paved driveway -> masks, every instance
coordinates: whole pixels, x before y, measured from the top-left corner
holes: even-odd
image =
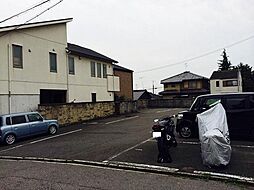
[[[131,163],[144,164],[162,166],[180,169],[178,170],[192,173],[205,171],[226,174],[232,174],[247,177],[254,177],[254,142],[240,141],[232,141],[232,147],[233,151],[230,165],[225,168],[208,168],[202,165],[202,161],[200,155],[200,145],[196,139],[187,139],[189,140],[178,139],[178,147],[170,150],[173,160],[171,164],[159,164],[156,162],[158,153],[155,140],[151,138],[151,130],[153,119],[161,116],[174,114],[182,109],[148,109],[143,110],[139,113],[126,116],[114,117],[94,121],[62,128],[56,136],[41,136],[23,140],[12,146],[0,146],[0,156],[27,157],[33,157],[59,159],[78,160],[95,161],[100,162]]]

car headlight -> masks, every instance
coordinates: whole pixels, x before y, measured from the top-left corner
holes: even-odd
[[[183,118],[183,114],[178,114],[177,117],[177,119],[182,119]]]

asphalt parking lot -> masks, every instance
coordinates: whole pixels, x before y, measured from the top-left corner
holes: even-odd
[[[156,162],[158,153],[157,148],[156,141],[151,138],[151,130],[153,119],[166,115],[174,114],[182,109],[149,109],[143,110],[139,113],[132,114],[127,116],[122,116],[96,120],[77,125],[60,128],[59,133],[55,136],[40,136],[22,140],[11,146],[0,145],[0,155],[2,158],[10,156],[15,157],[25,157],[40,158],[59,159],[78,160],[93,161],[107,163],[107,162],[128,164],[132,163],[139,164],[145,164],[151,166],[161,166],[171,168],[175,168],[181,171],[193,173],[194,172],[212,172],[225,175],[235,175],[239,177],[246,177],[253,180],[254,174],[254,142],[248,141],[232,141],[232,156],[230,164],[224,168],[209,168],[203,165],[200,154],[200,146],[197,139],[178,139],[178,147],[169,149],[174,162],[160,164]]]

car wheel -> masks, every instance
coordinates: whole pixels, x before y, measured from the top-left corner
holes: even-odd
[[[190,138],[192,135],[192,131],[190,127],[188,126],[183,126],[180,128],[179,135],[183,138]]]
[[[5,138],[5,142],[7,145],[11,145],[15,143],[14,142],[16,141],[16,138],[14,134],[8,134]]]
[[[50,125],[48,131],[50,135],[53,135],[57,133],[57,127],[55,125],[51,125],[51,127]]]

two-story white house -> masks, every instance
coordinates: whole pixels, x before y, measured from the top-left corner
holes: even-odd
[[[224,71],[214,71],[211,76],[210,79],[210,89],[212,94],[219,93],[227,93],[242,92],[242,81],[241,72],[237,70],[228,70]]]
[[[118,62],[92,50],[72,44],[67,43],[67,23],[73,20],[72,18],[33,23],[13,26],[1,27],[0,30],[0,114],[37,110],[38,104],[79,102],[114,101],[114,92],[119,90],[119,78],[113,75],[113,70],[112,63]]]

